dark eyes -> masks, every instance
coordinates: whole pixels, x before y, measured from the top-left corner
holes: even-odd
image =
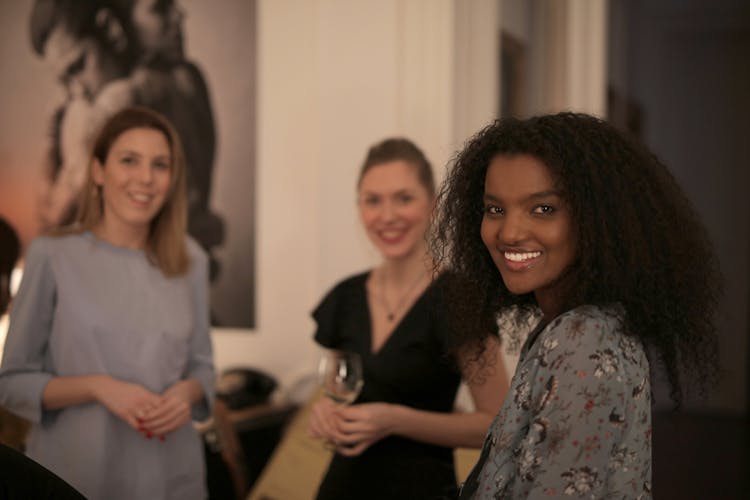
[[[133,156],[125,156],[120,159],[121,163],[127,166],[136,166],[139,162],[138,158]],[[169,170],[170,166],[169,162],[163,161],[156,161],[152,163],[152,167],[159,170]]]
[[[538,215],[549,215],[553,214],[556,210],[553,206],[546,204],[541,204],[533,207],[531,213]],[[493,205],[486,205],[484,208],[484,213],[487,215],[505,215],[505,210],[499,206]]]
[[[555,212],[555,208],[550,205],[546,205],[542,204],[543,205],[539,205],[534,208],[533,213],[549,215]]]
[[[414,196],[410,194],[397,194],[394,199],[396,204],[404,205],[408,204],[414,200]],[[370,206],[376,206],[382,202],[382,198],[373,196],[374,197],[367,197],[363,199],[363,204]]]

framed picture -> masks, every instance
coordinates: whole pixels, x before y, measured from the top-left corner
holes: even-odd
[[[25,245],[42,231],[72,222],[77,196],[85,178],[91,144],[102,123],[117,110],[129,105],[147,106],[165,115],[179,132],[185,150],[188,176],[189,234],[210,254],[212,319],[215,326],[252,329],[255,325],[255,11],[255,1],[225,0],[219,4],[197,0],[20,0],[0,3],[0,141],[0,214],[17,229]]]

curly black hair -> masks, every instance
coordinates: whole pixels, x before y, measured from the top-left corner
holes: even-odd
[[[512,118],[497,120],[472,137],[453,160],[438,197],[438,209],[432,226],[431,247],[438,266],[451,271],[451,285],[447,288],[456,334],[455,349],[472,350],[479,359],[485,340],[496,333],[498,314],[510,311],[517,324],[527,323],[537,309],[533,294],[514,295],[508,291],[480,236],[485,178],[489,163],[498,155],[530,155],[546,164],[570,211],[577,233],[577,257],[566,272],[572,285],[561,298],[565,311],[582,304],[605,306],[619,303],[625,308],[624,323],[626,333],[642,339],[653,363],[662,363],[671,386],[671,397],[678,407],[688,388],[696,387],[701,394],[716,379],[717,352],[715,314],[721,289],[718,266],[709,237],[694,208],[668,169],[651,152],[604,121],[585,114],[565,113],[521,119]]]

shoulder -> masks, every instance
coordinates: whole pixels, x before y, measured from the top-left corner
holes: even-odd
[[[185,242],[186,250],[190,260],[191,265],[191,269],[204,269],[208,264],[208,253],[191,237],[186,235]]]
[[[569,342],[578,344],[585,343],[592,343],[596,344],[607,343],[618,339],[623,333],[623,316],[620,308],[616,306],[610,307],[604,307],[585,305],[566,312],[556,318],[547,326],[542,334],[542,338],[564,338]]]
[[[363,288],[370,273],[370,270],[347,277],[332,286],[327,295],[338,294],[343,294],[347,295],[353,291]]]
[[[616,306],[605,308],[593,306],[583,306],[567,312],[552,321],[542,333],[537,343],[535,356],[541,367],[552,369],[565,369],[566,366],[575,368],[577,374],[587,372],[590,367],[597,378],[603,375],[621,375],[623,371],[648,369],[648,363],[642,344],[638,339],[625,334],[623,323],[623,313],[621,308]]]
[[[62,253],[78,252],[87,239],[83,233],[68,233],[61,235],[45,235],[36,237],[31,243],[28,248],[26,256],[27,260],[33,258],[48,258],[54,255],[58,255]]]
[[[357,297],[362,296],[365,289],[365,283],[369,275],[369,271],[350,276],[335,284],[327,291],[314,310],[313,315],[316,319],[320,320],[328,316],[334,316],[340,307],[347,307],[357,301]]]

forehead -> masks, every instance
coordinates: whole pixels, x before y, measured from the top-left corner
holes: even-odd
[[[521,196],[555,189],[555,183],[550,169],[540,160],[533,156],[524,154],[514,155],[497,155],[491,161],[486,172],[485,191],[497,195],[511,196],[516,195]]]
[[[110,151],[114,152],[127,151],[131,151],[144,154],[170,156],[170,148],[166,137],[162,131],[153,128],[137,127],[126,130],[121,133],[114,141],[111,146]]]
[[[375,165],[369,168],[362,178],[360,185],[360,190],[377,192],[396,191],[406,189],[415,189],[420,188],[425,189],[420,180],[415,166],[403,160],[398,160]]]

